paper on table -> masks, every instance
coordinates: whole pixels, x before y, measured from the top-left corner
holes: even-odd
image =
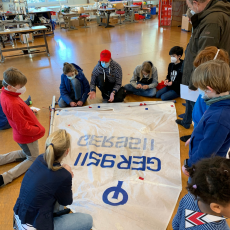
[[[199,91],[197,90],[198,91],[193,91],[188,88],[188,86],[181,84],[180,85],[180,90],[181,98],[187,100],[191,101],[196,102],[197,99],[199,95]]]

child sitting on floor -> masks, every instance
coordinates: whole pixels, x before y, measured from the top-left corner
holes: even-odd
[[[229,230],[226,220],[222,220],[201,225],[196,225],[188,220],[187,219],[186,210],[190,210],[195,212],[199,212],[221,217],[224,216],[230,218],[230,160],[220,157],[210,158],[201,160],[197,164],[192,166],[191,168],[187,169],[191,177],[191,183],[188,183],[187,191],[188,189],[189,193],[184,196],[180,202],[179,207],[177,213],[174,218],[172,224],[173,230],[180,230],[189,229],[200,230]]]
[[[158,76],[157,69],[153,64],[153,63],[149,61],[145,61],[142,65],[138,65],[135,69],[133,73],[133,76],[130,81],[130,84],[126,84],[125,87],[127,93],[132,93],[136,95],[148,97],[152,97],[155,96],[156,92],[156,87],[158,84]]]
[[[61,95],[58,103],[60,108],[71,106],[71,107],[82,106],[86,101],[88,97],[88,93],[90,92],[90,88],[89,83],[84,74],[82,69],[74,63],[70,64],[66,62],[65,61],[63,69],[63,73],[61,76],[60,93]]]
[[[168,100],[172,100],[178,97],[180,97],[180,86],[182,78],[182,69],[183,61],[181,58],[183,54],[183,48],[178,46],[174,46],[169,52],[170,57],[171,55],[171,62],[168,67],[168,74],[164,83],[167,86],[160,90],[156,93],[156,98],[160,98],[164,101]]]
[[[6,116],[3,112],[2,107],[0,102],[0,130],[10,129],[11,127],[8,121]],[[24,102],[28,105],[31,105],[32,103],[30,95],[27,100]],[[0,95],[2,90],[3,84],[2,86],[2,82],[0,79]]]

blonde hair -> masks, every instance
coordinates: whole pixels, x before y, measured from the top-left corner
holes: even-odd
[[[230,91],[230,69],[229,65],[225,62],[220,60],[212,60],[202,64],[198,67],[196,69],[193,74],[192,78],[193,84],[196,87],[201,89],[202,90],[207,90],[207,86],[208,86],[215,90],[217,94],[219,94],[225,92]]]
[[[228,53],[224,50],[223,49],[219,49],[219,53],[218,50],[218,48],[214,46],[210,46],[208,47],[207,47],[201,51],[199,53],[196,57],[193,63],[194,66],[197,67],[201,64],[214,59],[215,55],[216,57],[216,61],[217,60],[220,60],[225,61],[228,65],[229,63],[229,57]],[[216,55],[217,53],[218,51],[218,53],[217,57]]]
[[[152,75],[152,65],[148,62],[147,61],[143,63],[141,68],[140,75],[140,80],[142,80],[143,76],[142,70],[143,71],[149,74],[149,79],[151,79]]]
[[[44,159],[46,162],[48,166],[48,168],[54,171],[56,171],[62,168],[61,166],[53,166],[54,163],[61,159],[64,154],[66,151],[66,150],[70,148],[70,134],[67,133],[66,130],[62,129],[59,129],[51,134],[47,139],[46,142],[46,150],[44,155]]]
[[[66,61],[63,65],[63,72],[65,75],[71,72],[75,72],[76,76],[78,73],[78,72],[73,65],[67,62]]]

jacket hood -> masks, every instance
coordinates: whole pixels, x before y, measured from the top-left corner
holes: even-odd
[[[211,0],[207,5],[205,9],[201,12],[192,16],[191,20],[194,22],[198,20],[199,21],[201,20],[210,14],[215,12],[218,13],[224,13],[230,17],[230,4],[229,2],[225,2],[217,0]]]

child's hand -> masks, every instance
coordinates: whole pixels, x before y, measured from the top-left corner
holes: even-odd
[[[140,85],[139,83],[136,87],[136,89],[141,89],[142,87],[141,83]]]
[[[149,88],[149,86],[147,85],[145,85],[141,87],[145,90]]]
[[[88,93],[89,97],[89,99],[95,99],[96,97],[96,92],[94,91],[92,91]]]
[[[164,83],[164,85],[168,85],[168,80],[165,80]]]
[[[76,107],[77,105],[78,104],[74,102],[70,102],[70,106],[72,107]]]
[[[83,104],[83,102],[82,101],[78,101],[77,103],[78,104],[76,105],[81,107]]]
[[[35,109],[31,109],[34,114],[37,114],[38,111]]]
[[[190,139],[192,138],[190,138],[186,141],[185,146],[188,146],[190,143]]]
[[[184,166],[183,164],[182,169],[182,170],[184,174],[185,175],[189,177],[190,177],[190,176],[185,167]]]
[[[172,82],[168,82],[167,86],[171,86],[172,84]]]
[[[68,171],[69,171],[73,179],[74,175],[72,171],[70,166],[66,164],[63,164],[62,167],[66,169]]]

